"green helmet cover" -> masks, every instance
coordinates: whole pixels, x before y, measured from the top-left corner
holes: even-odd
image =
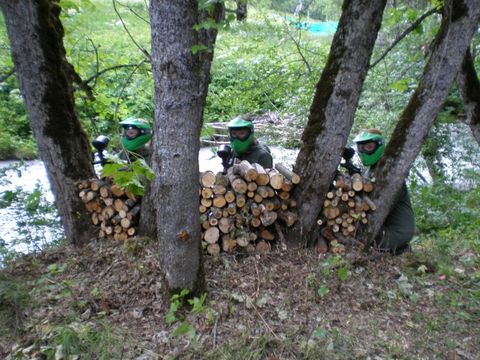
[[[228,129],[239,128],[249,127],[253,132],[253,123],[250,121],[245,120],[240,117],[237,117],[233,119],[227,124]]]
[[[128,139],[123,133],[121,140],[123,147],[129,151],[133,151],[137,150],[146,144],[151,138],[151,128],[147,121],[143,119],[133,118],[128,118],[128,119],[121,121],[120,124],[124,129],[130,126],[138,128],[140,130],[140,134],[132,139]]]
[[[232,148],[236,154],[241,155],[245,153],[250,147],[254,141],[254,131],[253,122],[245,120],[240,117],[236,117],[230,121],[227,125],[230,131],[230,141]],[[231,130],[236,129],[241,129],[245,128],[249,129],[250,133],[247,138],[243,139],[236,138],[231,135]]]
[[[122,127],[130,126],[134,126],[140,129],[150,130],[151,132],[151,127],[149,123],[145,120],[143,119],[130,117],[124,120],[119,123]]]
[[[384,138],[381,134],[368,132],[369,131],[363,131],[355,137],[353,141],[358,144],[370,142],[376,142],[378,145],[374,152],[370,153],[363,152],[359,152],[360,159],[365,166],[371,166],[377,163],[380,158],[383,154],[385,149]]]

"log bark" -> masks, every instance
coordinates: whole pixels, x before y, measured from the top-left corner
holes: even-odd
[[[282,185],[284,181],[284,177],[281,173],[274,169],[271,169],[268,173],[270,179],[269,182],[270,185],[273,189],[278,190],[282,188]]]
[[[265,170],[260,164],[256,163],[252,164],[252,165],[255,169],[257,173],[256,183],[261,186],[264,185],[268,185],[269,181],[269,179],[268,175]]]
[[[64,30],[59,17],[61,9],[57,3],[49,0],[27,1],[0,0],[0,6],[3,13],[10,42],[10,47],[20,89],[24,98],[28,115],[38,148],[39,155],[44,164],[66,236],[74,245],[84,245],[95,238],[95,226],[90,222],[90,217],[78,195],[76,185],[79,180],[96,177],[91,162],[91,155],[89,142],[76,113],[72,81],[79,78],[72,65],[68,63],[63,43]]]
[[[243,160],[238,164],[239,174],[240,175],[248,182],[253,181],[255,181],[258,175],[256,168],[251,165],[247,160]]]
[[[443,18],[432,49],[431,55],[418,85],[408,104],[404,110],[381,159],[378,164],[374,173],[376,180],[375,188],[370,197],[377,206],[377,210],[371,214],[366,231],[362,231],[359,238],[366,244],[371,244],[386,218],[393,203],[395,194],[399,191],[424,141],[439,110],[446,98],[453,82],[458,73],[480,18],[480,7],[477,0],[445,0]]]
[[[367,73],[370,59],[382,18],[386,0],[352,0],[344,2],[341,17],[331,47],[328,59],[316,88],[307,124],[302,136],[302,145],[293,171],[301,176],[302,181],[294,191],[294,196],[298,203],[299,221],[288,231],[287,235],[292,244],[298,245],[313,244],[316,240],[316,220],[322,208],[322,202],[333,180],[351,129],[363,82]]]
[[[274,165],[274,168],[279,171],[282,175],[294,184],[299,184],[301,179],[300,180],[300,176],[296,174],[285,166],[282,164],[278,163]]]
[[[238,194],[245,194],[247,191],[247,184],[245,180],[239,175],[238,175],[233,171],[234,167],[229,168],[229,169],[227,174],[232,188],[235,193]]]

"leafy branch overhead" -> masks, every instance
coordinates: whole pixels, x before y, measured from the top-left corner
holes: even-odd
[[[105,165],[103,169],[103,175],[107,177],[111,176],[115,184],[119,185],[122,189],[126,189],[132,194],[141,196],[144,195],[146,184],[153,179],[154,175],[153,171],[143,159],[138,159],[127,164],[117,156],[109,157],[110,162]]]

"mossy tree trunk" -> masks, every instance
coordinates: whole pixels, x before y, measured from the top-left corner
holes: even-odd
[[[152,166],[155,174],[150,191],[156,211],[156,223],[161,263],[168,290],[172,292],[185,288],[197,293],[204,290],[203,264],[201,260],[199,211],[199,170],[198,157],[200,146],[199,142],[203,113],[208,87],[211,61],[213,56],[213,47],[216,37],[216,30],[195,30],[195,26],[207,19],[207,13],[198,9],[198,2],[194,0],[179,1],[161,0],[152,0],[150,4],[152,43],[152,63],[155,88],[155,115]],[[216,5],[210,15],[217,20],[223,10],[220,5]]]
[[[292,244],[313,243],[316,239],[317,218],[322,208],[323,200],[331,184],[352,126],[356,109],[372,52],[381,22],[386,0],[345,0],[342,9],[342,13],[336,33],[333,39],[328,59],[317,86],[306,127],[303,133],[301,148],[294,169],[302,178],[302,182],[296,189],[295,194],[299,208],[299,221],[288,233],[288,238]]]
[[[94,236],[94,228],[80,198],[75,184],[79,180],[95,176],[91,160],[90,148],[87,137],[82,128],[75,107],[72,83],[72,79],[75,74],[72,66],[67,62],[63,42],[64,31],[59,16],[61,10],[58,4],[51,0],[0,0],[0,6],[3,12],[11,45],[11,50],[18,80],[25,102],[30,122],[37,144],[40,157],[43,160],[67,238],[75,245],[82,245],[90,241]]]
[[[433,122],[446,98],[453,82],[458,74],[474,32],[477,28],[480,17],[480,8],[478,0],[445,0],[442,23],[436,37],[431,55],[418,85],[408,104],[402,114],[382,157],[375,169],[376,185],[371,197],[377,206],[377,210],[370,215],[368,227],[358,235],[363,242],[371,244],[386,218],[392,205],[395,195],[400,189],[431,127]]]
[[[469,126],[476,140],[480,145],[480,83],[474,65],[470,49],[468,49],[457,78],[457,86],[459,90],[466,115],[465,121]]]

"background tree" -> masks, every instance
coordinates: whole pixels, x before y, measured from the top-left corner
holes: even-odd
[[[457,78],[457,84],[462,100],[463,105],[466,115],[465,121],[469,126],[476,140],[480,145],[480,83],[474,65],[470,49],[468,49]]]
[[[316,238],[317,217],[322,207],[321,201],[331,185],[334,176],[354,120],[354,116],[363,82],[367,73],[371,55],[381,23],[385,0],[366,1],[354,0],[344,2],[342,13],[331,47],[327,62],[317,85],[307,124],[302,136],[302,145],[295,164],[294,171],[302,176],[302,181],[295,193],[299,206],[299,221],[288,234],[291,241],[298,242],[302,240],[311,244]]]
[[[216,37],[216,21],[222,14],[222,7],[218,5],[204,8],[195,0],[176,2],[165,0],[152,0],[150,6],[152,45],[151,55],[155,88],[155,116],[152,167],[156,175],[152,183],[151,194],[156,212],[156,223],[161,263],[168,289],[174,291],[185,288],[195,291],[202,291],[204,284],[203,267],[200,248],[200,227],[198,211],[198,177],[199,173],[198,156],[200,145],[199,141],[203,112],[208,88],[210,67],[213,54],[213,47]]]
[[[375,171],[376,186],[371,198],[377,205],[377,209],[369,219],[368,229],[360,235],[364,242],[371,243],[387,216],[395,196],[407,176],[411,166],[416,158],[432,124],[440,108],[444,102],[464,60],[474,32],[477,28],[480,17],[480,3],[475,0],[467,0],[459,1],[451,0],[444,3],[442,23],[434,43],[430,57],[418,86],[408,104],[405,108],[381,159]]]
[[[25,101],[31,126],[35,136],[40,157],[44,162],[67,238],[76,245],[86,244],[94,235],[93,227],[78,195],[75,183],[79,180],[94,176],[90,151],[86,135],[83,131],[76,113],[71,79],[76,75],[72,67],[66,60],[63,42],[64,29],[59,19],[60,7],[53,0],[21,1],[0,0],[0,6],[4,15],[11,46],[11,50],[17,76]]]
[[[247,6],[248,0],[236,0],[236,6],[237,4],[236,13],[236,17],[237,21],[242,21],[246,19],[247,17]]]

